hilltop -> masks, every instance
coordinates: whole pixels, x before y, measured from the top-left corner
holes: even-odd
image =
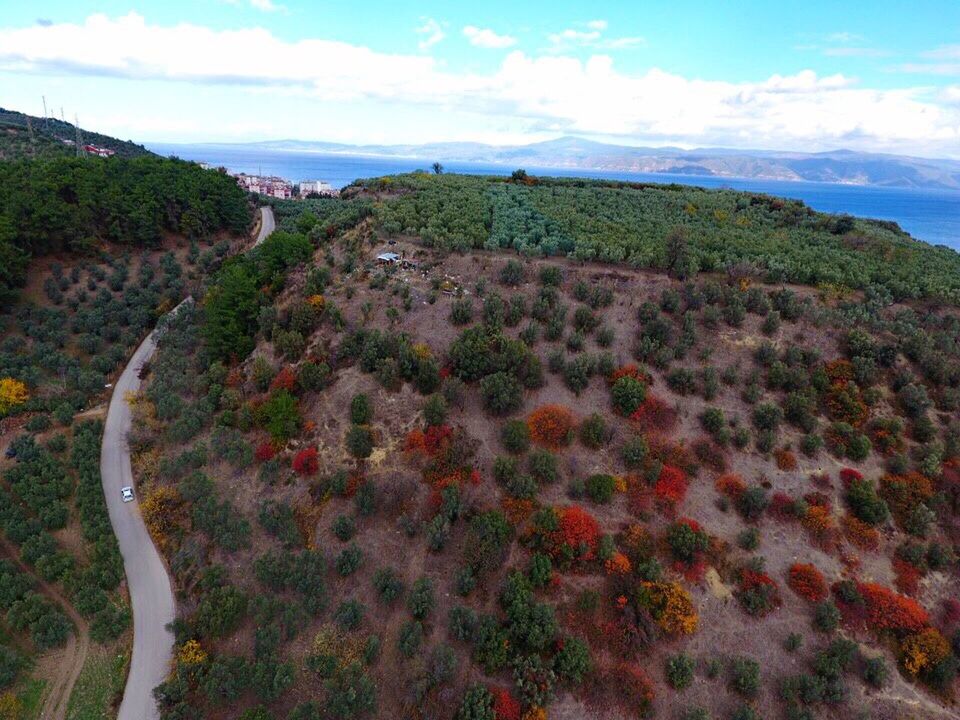
[[[71,123],[51,117],[45,119],[15,111],[0,108],[0,160],[8,160],[24,158],[36,158],[75,155],[76,126]],[[117,156],[129,158],[149,155],[153,154],[141,145],[84,129],[81,129],[83,143],[105,148],[114,151]]]

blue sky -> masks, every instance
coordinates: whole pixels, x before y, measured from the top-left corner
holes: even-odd
[[[841,147],[960,158],[960,4],[957,0],[775,3],[750,0],[606,3],[538,2],[301,2],[294,0],[204,0],[137,3],[107,0],[92,4],[51,0],[39,7],[23,3],[6,8],[0,20],[0,105],[40,114],[42,93],[57,113],[78,114],[83,125],[141,140],[192,141],[293,138],[355,142],[417,142],[459,140],[514,143],[572,134],[619,143],[817,150]]]

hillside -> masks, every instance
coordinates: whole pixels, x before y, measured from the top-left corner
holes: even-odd
[[[935,311],[876,283],[861,292],[788,283],[771,271],[796,272],[798,258],[776,254],[803,238],[835,253],[831,260],[853,274],[864,252],[849,234],[912,248],[896,229],[867,223],[820,217],[783,201],[678,189],[423,176],[363,181],[342,199],[274,203],[281,230],[255,251],[224,266],[198,308],[182,313],[165,333],[137,407],[136,460],[144,516],[171,569],[180,604],[176,669],[157,693],[162,718],[180,718],[192,708],[209,720],[365,718],[725,718],[812,717],[826,713],[887,718],[952,716],[960,635],[957,576],[960,364],[956,311]],[[741,227],[730,235],[736,265],[699,265],[719,250],[706,230]],[[658,231],[688,217],[686,243]],[[389,248],[409,263],[381,266],[374,257]],[[664,209],[622,216],[649,196]]]
[[[71,123],[51,117],[46,119],[0,108],[0,160],[68,156],[76,155],[76,126]],[[91,144],[113,150],[117,156],[127,158],[144,156],[153,154],[142,146],[129,141],[124,141],[102,134],[82,129],[82,140],[84,144]]]
[[[104,243],[116,243],[134,248],[159,248],[166,234],[178,234],[193,239],[207,238],[221,231],[245,233],[251,220],[246,197],[233,180],[222,173],[204,170],[194,164],[149,155],[135,158],[90,158],[56,157],[0,163],[0,183],[5,189],[0,196],[0,300],[7,302],[27,280],[29,260],[55,253],[96,254]]]
[[[960,160],[933,159],[843,150],[815,153],[712,148],[684,149],[669,147],[644,147],[622,146],[591,141],[575,137],[562,137],[554,140],[515,146],[502,146],[465,142],[432,143],[417,145],[365,145],[287,140],[235,144],[229,146],[291,151],[357,154],[377,156],[418,158],[425,161],[493,163],[540,168],[573,168],[612,171],[675,174],[773,180],[784,180],[901,187],[960,189]]]

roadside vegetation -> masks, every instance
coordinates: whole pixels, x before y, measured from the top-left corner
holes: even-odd
[[[144,157],[135,160],[63,158],[0,163],[6,191],[0,201],[0,446],[0,646],[0,701],[26,714],[32,699],[22,697],[46,652],[64,647],[75,636],[88,633],[98,647],[121,648],[132,620],[122,584],[123,568],[107,513],[99,472],[103,409],[114,376],[159,318],[202,283],[239,246],[231,231],[246,232],[251,214],[243,193],[221,175],[184,163]],[[100,714],[110,709],[117,688],[102,689]],[[42,672],[70,672],[64,667]]]

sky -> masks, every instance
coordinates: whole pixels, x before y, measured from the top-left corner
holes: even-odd
[[[362,143],[416,143],[459,140],[515,145],[570,135],[628,145],[747,148],[816,151],[842,148],[960,159],[960,0],[808,0],[802,3],[774,3],[767,0],[643,0],[596,2],[489,0],[483,3],[296,0],[167,0],[160,2],[49,0],[37,4],[0,0],[0,106],[41,115],[43,95],[52,111],[91,129],[143,142],[232,142],[291,139]]]

